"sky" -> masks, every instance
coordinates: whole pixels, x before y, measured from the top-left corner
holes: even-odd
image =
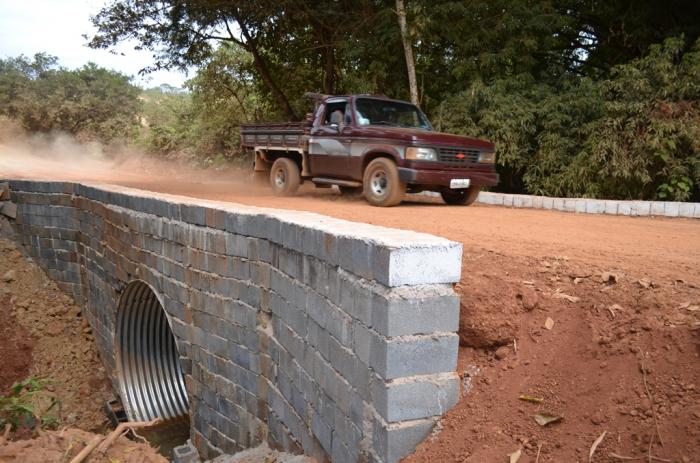
[[[176,71],[158,71],[145,76],[138,75],[139,70],[154,63],[150,52],[134,50],[134,42],[120,45],[115,55],[106,50],[94,50],[87,47],[84,33],[90,38],[95,31],[89,17],[96,13],[109,0],[0,0],[0,58],[14,57],[23,54],[29,57],[41,51],[58,57],[61,65],[71,69],[79,67],[91,61],[103,67],[119,71],[134,78],[133,83],[145,87],[153,87],[165,83],[179,88],[187,78],[186,74]]]

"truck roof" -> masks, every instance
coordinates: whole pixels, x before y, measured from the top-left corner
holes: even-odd
[[[410,102],[403,100],[395,99],[387,97],[386,95],[380,94],[363,93],[359,94],[344,94],[332,95],[308,92],[304,95],[313,99],[318,102],[322,102],[334,98],[351,98],[364,97],[398,102],[411,104]]]

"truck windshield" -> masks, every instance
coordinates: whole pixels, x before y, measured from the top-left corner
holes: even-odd
[[[414,105],[407,103],[368,98],[357,98],[355,104],[357,124],[362,126],[371,125],[378,125],[411,128],[417,128],[427,130],[432,130],[432,126],[424,114]]]

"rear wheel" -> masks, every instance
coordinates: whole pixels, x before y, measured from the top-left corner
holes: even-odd
[[[398,205],[401,201],[406,190],[406,184],[400,181],[397,167],[393,160],[385,158],[377,158],[369,163],[364,173],[363,180],[363,189],[366,200],[373,205],[383,207]]]
[[[480,192],[480,188],[473,186],[472,187],[464,189],[445,190],[441,192],[441,195],[446,204],[453,205],[470,205],[475,202]]]
[[[288,158],[278,158],[273,164],[270,174],[270,184],[274,193],[280,196],[288,196],[293,195],[297,191],[301,181],[299,168],[295,161]]]

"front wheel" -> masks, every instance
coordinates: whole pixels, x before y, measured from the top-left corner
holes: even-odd
[[[441,195],[446,204],[453,205],[470,205],[475,202],[480,192],[480,188],[473,186],[472,187],[464,189],[445,190],[441,192]]]
[[[386,158],[377,158],[370,162],[365,170],[363,178],[363,189],[366,200],[373,205],[382,207],[386,207],[398,205],[401,201],[406,190],[406,184],[400,181],[397,167],[393,160]]]
[[[270,183],[273,191],[276,195],[283,196],[292,196],[298,189],[301,181],[299,168],[295,161],[288,158],[278,158],[273,164],[270,174]]]

